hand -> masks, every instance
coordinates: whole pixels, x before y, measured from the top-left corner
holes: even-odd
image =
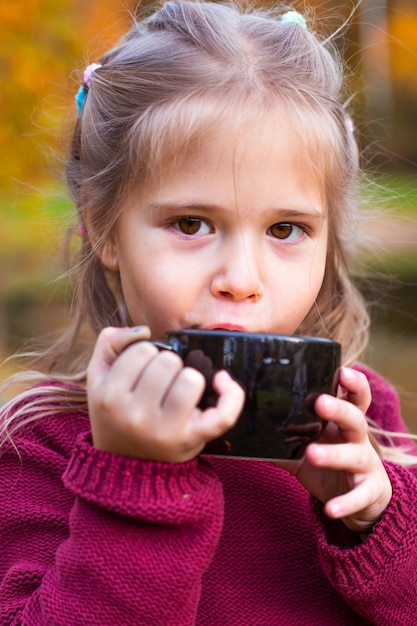
[[[199,454],[208,441],[218,437],[232,427],[239,417],[244,401],[244,393],[240,385],[233,380],[226,371],[217,372],[212,382],[219,397],[216,406],[203,411],[197,407],[205,387],[204,376],[194,368],[186,367],[178,354],[165,350],[159,351],[155,346],[145,340],[151,335],[147,326],[136,329],[105,328],[99,336],[87,372],[87,388],[89,412],[94,446],[100,449],[122,455],[164,462],[181,462],[189,460]]]
[[[365,375],[352,369],[342,368],[340,372],[339,384],[346,391],[341,399],[324,394],[318,397],[315,403],[315,412],[328,423],[319,441],[308,446],[304,458],[295,463],[279,462],[275,463],[294,474],[300,482],[312,495],[325,504],[324,511],[329,518],[342,520],[352,530],[361,534],[369,533],[388,505],[392,496],[392,487],[384,467],[368,436],[368,428],[365,415],[371,400],[371,392]]]

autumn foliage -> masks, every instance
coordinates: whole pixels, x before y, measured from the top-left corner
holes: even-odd
[[[78,86],[79,72],[87,61],[94,58],[115,42],[125,28],[129,18],[128,3],[117,0],[15,0],[0,2],[0,75],[2,87],[0,91],[0,144],[2,148],[2,162],[0,170],[0,189],[6,189],[18,181],[35,185],[48,174],[51,149],[62,150],[62,131],[65,120],[74,115],[73,98]]]
[[[77,89],[81,70],[86,63],[94,61],[108,46],[113,44],[124,30],[129,20],[129,11],[135,8],[135,0],[14,0],[0,2],[0,75],[2,87],[0,93],[0,144],[2,148],[2,165],[0,169],[0,188],[4,189],[14,185],[18,181],[35,185],[49,174],[51,149],[63,152],[62,132],[66,122],[74,116],[73,96]],[[385,120],[388,126],[397,127],[400,139],[395,141],[395,150],[410,156],[414,154],[417,138],[415,131],[417,110],[417,6],[414,0],[391,0],[386,11],[387,18],[391,90],[394,95],[393,112],[394,119]],[[323,18],[336,25],[348,16],[353,3],[342,3],[329,0],[311,0],[305,5],[314,7]],[[372,14],[369,10],[373,4],[381,6],[385,3],[368,0],[357,10],[347,33],[349,37],[358,38],[357,22],[365,22]],[[361,43],[356,41],[355,64],[362,54],[372,54],[372,50],[359,50]],[[376,35],[380,32],[380,23],[371,24]],[[377,46],[373,52],[378,56]]]

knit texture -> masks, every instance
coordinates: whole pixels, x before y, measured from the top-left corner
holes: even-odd
[[[346,626],[366,624],[409,626],[417,624],[417,480],[413,472],[390,462],[385,463],[393,488],[393,497],[385,513],[365,542],[342,524],[325,518],[321,504],[313,500],[292,475],[266,462],[201,457],[183,464],[153,463],[106,453],[93,448],[86,416],[69,413],[39,419],[20,431],[14,440],[20,454],[11,446],[5,449],[0,461],[0,626],[110,626]],[[388,429],[405,432],[394,390],[371,370],[361,369],[368,375],[374,398],[369,414],[378,424]]]

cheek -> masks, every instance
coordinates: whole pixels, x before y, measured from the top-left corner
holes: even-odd
[[[320,292],[324,278],[326,266],[326,256],[323,250],[320,254],[316,254],[314,259],[310,259],[310,261],[299,268],[297,272],[292,274],[289,281],[289,290],[293,307],[294,317],[298,319],[298,325],[303,320],[315,303]]]
[[[315,300],[320,290],[323,283],[326,269],[326,265],[327,257],[324,251],[320,256],[320,258],[318,258],[313,262],[311,270],[311,288],[314,293],[314,298]]]
[[[323,245],[320,255],[318,254],[311,264],[309,272],[309,282],[306,287],[306,291],[309,295],[304,298],[305,308],[305,318],[317,300],[323,285],[326,269],[327,256],[325,247]]]
[[[323,228],[323,232],[322,232],[318,243],[313,255],[308,264],[309,266],[309,277],[311,284],[312,291],[319,291],[323,282],[326,268],[328,249],[327,241],[328,233],[327,228]]]
[[[121,266],[121,281],[125,303],[132,319],[139,324],[145,321],[149,324],[153,318],[166,315],[169,310],[173,311],[190,296],[193,291],[190,286],[189,276],[178,270],[177,265],[165,258],[153,263],[145,261],[133,271],[126,266],[126,272]]]

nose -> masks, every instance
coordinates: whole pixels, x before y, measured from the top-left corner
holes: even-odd
[[[262,298],[264,293],[264,287],[261,276],[261,263],[260,252],[254,242],[242,234],[238,234],[232,241],[228,240],[223,242],[222,248],[217,257],[217,267],[211,282],[211,291],[214,296],[228,299],[234,302],[238,302],[243,300],[256,302]]]

